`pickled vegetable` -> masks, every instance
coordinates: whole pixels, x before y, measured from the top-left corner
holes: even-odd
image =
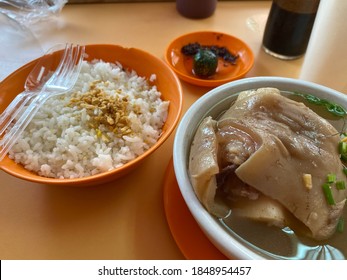
[[[200,49],[195,55],[194,57],[193,64],[193,70],[194,74],[200,77],[207,78],[211,76],[216,73],[216,71],[218,64],[218,58],[212,51],[204,49]]]

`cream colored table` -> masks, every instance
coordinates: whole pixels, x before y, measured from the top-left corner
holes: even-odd
[[[169,140],[136,170],[124,178],[104,185],[82,188],[45,186],[19,180],[0,171],[0,259],[182,259],[183,257],[172,236],[165,217],[162,195],[162,184],[166,167],[172,155],[172,147],[174,134]],[[248,43],[255,55],[255,66],[247,76],[271,76],[298,77],[302,60],[289,61],[281,61],[266,55],[261,49],[261,42],[264,25],[271,1],[232,1],[219,2],[216,12],[212,17],[202,20],[193,20],[185,18],[178,14],[173,3],[94,4],[74,5],[66,5],[57,21],[52,24],[35,31],[44,50],[57,43],[70,42],[82,44],[108,43],[140,48],[162,58],[166,47],[171,40],[185,33],[201,30],[213,30],[232,34]],[[182,82],[184,94],[184,111],[198,98],[209,90]]]

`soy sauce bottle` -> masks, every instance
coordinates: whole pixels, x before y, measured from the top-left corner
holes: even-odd
[[[263,48],[266,53],[278,58],[288,60],[299,58],[305,53],[317,12],[320,0],[273,0],[272,4],[265,28],[263,39]]]

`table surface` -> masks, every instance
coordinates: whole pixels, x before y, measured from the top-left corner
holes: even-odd
[[[116,181],[93,187],[78,188],[41,185],[20,180],[0,171],[0,259],[125,259],[184,259],[174,240],[165,217],[162,191],[165,169],[172,156],[173,134],[166,143],[147,159],[144,164],[128,175]],[[43,27],[34,31],[44,51],[56,43],[72,42],[82,44],[108,43],[143,49],[162,59],[167,45],[175,38],[185,33],[204,30],[220,31],[231,34],[245,41],[253,50],[255,57],[255,66],[246,76],[278,76],[298,78],[303,59],[291,61],[282,61],[265,54],[261,48],[262,33],[271,2],[267,1],[224,1],[218,3],[216,12],[212,17],[200,20],[193,20],[182,17],[175,9],[175,3],[170,2],[156,3],[132,3],[65,5],[58,19]],[[209,90],[182,82],[184,101],[183,114],[192,103]]]

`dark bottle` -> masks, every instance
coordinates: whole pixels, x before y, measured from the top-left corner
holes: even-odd
[[[176,0],[176,8],[179,13],[185,17],[189,18],[198,19],[206,18],[210,16],[214,13],[217,4],[217,0]]]
[[[267,21],[264,33],[263,42],[263,49],[269,54],[281,59],[294,59],[298,58],[304,54],[306,50],[320,1],[318,0],[273,0],[270,12]]]

